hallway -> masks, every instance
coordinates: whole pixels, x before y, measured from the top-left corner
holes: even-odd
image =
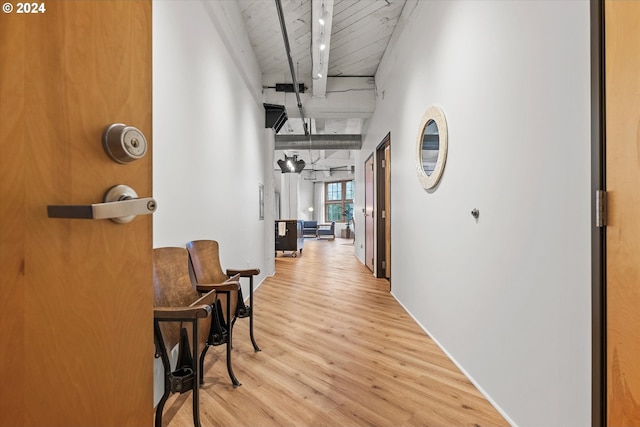
[[[388,281],[374,278],[354,255],[352,240],[338,239],[332,240],[305,239],[303,255],[296,257],[280,253],[276,256],[276,274],[266,279],[255,293],[255,337],[262,351],[254,354],[248,335],[248,319],[239,319],[234,330],[234,371],[243,386],[233,389],[226,373],[223,347],[210,348],[205,363],[205,379],[200,396],[202,426],[502,426],[508,424],[442,352],[388,292]],[[171,396],[165,408],[164,426],[191,426],[191,393]]]

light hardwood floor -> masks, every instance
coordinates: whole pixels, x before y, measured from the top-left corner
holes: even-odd
[[[393,298],[386,280],[374,278],[371,273],[355,256],[352,241],[344,239],[326,240],[306,239],[302,255],[295,258],[278,252],[275,275],[266,279],[255,293],[255,337],[262,351],[255,354],[249,340],[247,319],[239,319],[234,330],[234,372],[243,385],[233,390],[226,372],[223,346],[209,349],[205,365],[205,379],[200,396],[202,426],[508,426],[508,424]],[[165,407],[164,424],[172,427],[192,425],[190,393],[172,396]]]

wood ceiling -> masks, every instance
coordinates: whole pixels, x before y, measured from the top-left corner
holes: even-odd
[[[282,8],[297,81],[307,88],[301,99],[306,118],[312,134],[360,134],[365,120],[369,118],[375,108],[375,74],[393,33],[397,27],[407,0],[281,0]],[[236,0],[245,25],[245,29],[262,72],[265,102],[285,105],[290,118],[279,133],[291,135],[304,135],[303,124],[298,111],[295,94],[274,91],[275,83],[292,83],[291,74],[278,14],[276,0]],[[287,151],[288,155],[297,154],[307,162],[311,168],[329,168],[350,169],[353,164],[353,155],[343,151],[309,149],[298,152]],[[322,96],[311,96],[317,83],[317,52],[318,28],[317,19],[322,10],[330,11],[330,34],[323,35],[329,42],[327,65]],[[312,175],[312,180],[327,180],[332,178],[332,172]],[[276,158],[280,157],[282,152],[276,150]]]
[[[398,21],[406,0],[334,0],[333,5],[333,16],[329,57],[329,77],[346,76],[363,76],[373,77]],[[245,22],[247,32],[262,70],[263,74],[290,74],[278,18],[275,1],[257,0],[237,0],[240,9]],[[299,79],[311,79],[311,33],[312,25],[311,20],[312,0],[281,0],[293,59]]]

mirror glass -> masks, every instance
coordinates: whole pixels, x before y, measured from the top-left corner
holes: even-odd
[[[429,106],[422,117],[416,137],[415,152],[415,166],[418,178],[425,190],[434,191],[440,180],[443,174],[447,156],[448,146],[448,132],[447,123],[442,109],[437,106]]]
[[[439,133],[437,123],[431,119],[425,124],[422,140],[421,160],[424,173],[428,176],[431,176],[436,166],[439,154],[440,142]]]

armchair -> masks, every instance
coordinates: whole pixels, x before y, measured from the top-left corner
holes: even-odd
[[[317,239],[319,239],[324,236],[328,236],[330,240],[335,238],[335,221],[330,222],[332,223],[326,224],[318,224],[317,233]]]
[[[318,225],[317,221],[303,221],[303,233],[304,237],[310,236],[315,237],[317,236],[317,229]]]

